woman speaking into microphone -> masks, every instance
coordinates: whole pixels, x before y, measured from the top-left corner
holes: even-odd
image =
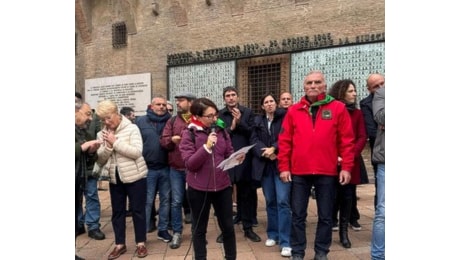
[[[187,128],[181,133],[182,140],[178,146],[185,163],[187,176],[186,181],[188,185],[187,191],[192,217],[192,238],[194,253],[194,259],[198,260],[207,259],[206,236],[211,204],[213,206],[219,225],[222,230],[225,255],[225,259],[236,259],[236,244],[234,228],[232,216],[232,185],[227,172],[217,167],[221,162],[231,155],[234,151],[232,146],[230,137],[224,129],[226,124],[217,118],[218,114],[218,109],[214,102],[206,98],[199,98],[194,101],[190,109],[192,116],[191,122]],[[244,155],[239,159],[244,161]]]

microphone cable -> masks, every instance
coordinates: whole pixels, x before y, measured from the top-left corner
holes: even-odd
[[[207,198],[211,176],[212,175],[210,175],[207,182],[205,194],[202,206],[201,207],[198,217],[196,221],[196,224],[198,224],[202,216]],[[193,242],[194,241],[196,225],[193,225],[193,218],[192,220],[192,233],[191,240],[189,244],[189,246],[184,257],[184,260],[185,260],[189,253]],[[212,172],[214,176],[214,180],[216,180],[215,166],[214,147],[214,143],[211,148],[213,152],[211,153],[212,165]],[[212,131],[216,129],[211,128],[211,132]],[[206,240],[206,245],[207,243],[207,238]],[[191,211],[193,212],[192,209],[191,207]],[[188,195],[187,198],[190,201],[188,198]]]

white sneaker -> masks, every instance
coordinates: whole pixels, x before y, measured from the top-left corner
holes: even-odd
[[[265,243],[265,246],[270,247],[274,246],[275,244],[276,246],[276,241],[272,239],[267,239]]]
[[[293,250],[289,247],[283,247],[281,251],[281,256],[286,257],[290,257],[291,255],[291,250]]]

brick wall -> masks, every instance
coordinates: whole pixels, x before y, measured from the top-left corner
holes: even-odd
[[[385,32],[385,0],[361,0],[347,1],[317,0],[208,0],[212,5],[207,5],[205,0],[125,0],[121,1],[109,0],[76,0],[76,17],[77,53],[75,58],[76,90],[84,94],[84,79],[150,72],[152,76],[152,93],[167,94],[167,55],[173,53],[192,52],[215,48],[254,43],[267,43],[271,40],[281,40],[286,38],[331,33],[334,40],[347,37],[353,39],[357,36]],[[125,21],[128,28],[128,47],[116,49],[112,47],[112,23]],[[152,13],[152,1],[158,4],[158,17]]]

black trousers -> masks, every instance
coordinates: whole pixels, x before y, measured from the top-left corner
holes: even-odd
[[[257,204],[257,190],[254,186],[251,181],[242,180],[236,183],[237,189],[238,216],[240,217],[243,225],[243,229],[246,230],[252,229],[253,222],[256,218]]]
[[[232,187],[229,187],[223,190],[215,192],[205,191],[201,191],[188,187],[187,191],[192,217],[192,237],[195,260],[203,260],[207,259],[206,238],[207,229],[209,218],[211,205],[213,206],[218,223],[222,230],[225,259],[236,259],[236,241],[232,215]]]
[[[81,188],[81,178],[77,177],[75,179],[75,238],[77,237],[77,233],[79,228],[79,221],[78,212],[81,207],[82,202],[82,198],[83,192]]]
[[[110,196],[112,208],[112,215],[111,219],[115,237],[115,244],[126,244],[126,199],[128,198],[131,206],[135,237],[135,242],[137,243],[146,241],[146,211],[145,209],[147,193],[147,182],[145,177],[132,183],[122,183],[117,172],[116,177],[117,184],[110,183],[109,186]]]

